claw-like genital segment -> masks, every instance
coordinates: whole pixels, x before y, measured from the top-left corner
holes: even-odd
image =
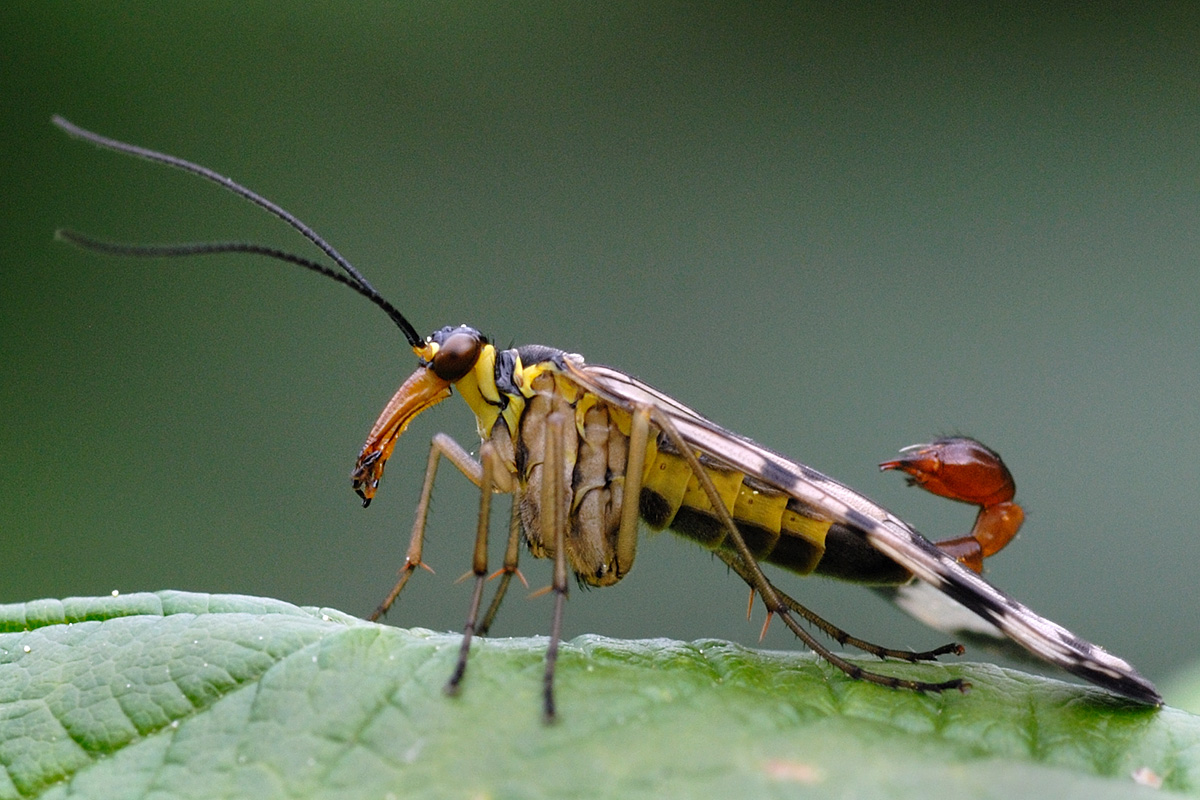
[[[939,496],[986,507],[1011,500],[1015,493],[1015,484],[1009,471],[997,453],[976,440],[966,437],[946,437],[927,444],[914,445],[904,449],[900,457],[879,464],[881,470],[897,469],[907,473],[910,483]]]
[[[881,470],[898,469],[907,474],[909,484],[918,486],[936,495],[980,506],[980,511],[969,536],[936,542],[941,550],[977,573],[982,573],[984,559],[998,552],[1013,539],[1023,523],[1024,511],[1014,500],[1015,484],[1010,472],[998,454],[978,441],[967,437],[939,438],[928,444],[914,445],[904,449],[900,457],[880,464]]]

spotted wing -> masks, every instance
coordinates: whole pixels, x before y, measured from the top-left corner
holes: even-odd
[[[777,488],[804,503],[820,509],[831,518],[861,532],[870,545],[913,573],[918,579],[970,611],[1033,654],[1095,684],[1142,703],[1160,706],[1162,697],[1131,665],[1040,615],[950,558],[905,522],[855,490],[807,466],[794,461],[719,426],[670,397],[631,376],[613,368],[586,364],[567,358],[565,371],[584,388],[621,407],[649,406],[668,416],[686,440],[705,454]]]

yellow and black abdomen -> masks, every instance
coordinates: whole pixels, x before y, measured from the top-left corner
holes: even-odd
[[[769,485],[701,456],[700,460],[755,558],[803,575],[814,573],[849,581],[873,584],[899,584],[911,579],[911,573],[871,547],[862,532],[833,521]],[[727,541],[727,533],[715,514],[707,496],[687,462],[660,441],[650,446],[640,498],[640,516],[654,530],[667,528],[712,550],[733,547]]]

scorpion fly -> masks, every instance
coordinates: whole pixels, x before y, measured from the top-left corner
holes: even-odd
[[[801,618],[836,641],[879,657],[916,662],[963,651],[956,643],[925,652],[888,649],[851,636],[795,601],[762,572],[765,562],[801,575],[818,574],[874,586],[924,585],[936,590],[1035,656],[1139,704],[1161,705],[1160,694],[1131,665],[1037,614],[980,577],[984,560],[1011,541],[1023,519],[1011,476],[997,454],[974,440],[953,437],[910,448],[880,468],[903,471],[911,482],[938,495],[980,506],[971,535],[933,544],[899,518],[848,486],[718,425],[674,399],[618,369],[586,363],[582,356],[538,344],[500,350],[477,330],[464,325],[442,328],[425,337],[325,240],[287,211],[234,181],[186,160],[103,137],[56,116],[52,122],[69,134],[99,146],[177,168],[219,184],[287,222],[320,249],[337,267],[258,245],[229,242],[153,246],[110,243],[61,230],[58,237],[89,250],[132,256],[175,256],[238,252],[262,255],[301,266],[343,283],[381,308],[400,329],[419,360],[415,371],[404,381],[371,430],[351,475],[365,507],[371,502],[397,440],[417,415],[458,391],[474,415],[481,440],[477,459],[445,433],[434,435],[400,579],[370,619],[386,613],[422,561],[425,525],[437,467],[444,457],[479,488],[481,499],[471,572],[474,583],[462,645],[446,691],[456,693],[464,674],[472,636],[485,634],[517,569],[521,539],[534,557],[553,560],[553,614],[542,689],[545,720],[556,718],[553,679],[570,572],[583,585],[602,587],[618,583],[635,564],[639,522],[696,540],[742,578],[767,607],[768,620],[776,616],[809,648],[849,676],[885,686],[927,692],[968,688],[963,679],[929,682],[896,677],[866,669],[835,654],[800,623]],[[514,496],[507,546],[494,599],[480,619],[482,591],[489,574],[487,547],[491,498],[497,492]]]

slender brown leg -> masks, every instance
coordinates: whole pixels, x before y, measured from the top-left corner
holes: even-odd
[[[836,655],[817,640],[795,620],[789,606],[781,600],[777,591],[764,574],[750,551],[711,479],[692,450],[668,416],[651,408],[651,419],[669,438],[689,465],[709,500],[710,504],[728,533],[728,541],[732,543],[747,574],[743,576],[762,598],[769,612],[778,615],[795,635],[821,657],[851,677],[884,686],[924,692],[938,692],[950,689],[965,689],[968,685],[960,679],[934,683],[899,678],[866,670]]]
[[[514,574],[524,583],[524,578],[518,570],[518,562],[520,551],[520,523],[518,495],[514,493],[510,517],[509,536],[504,560],[499,571],[500,580],[490,605],[483,619],[477,627],[476,632],[479,636],[487,635],[508,589]]]
[[[556,722],[556,708],[554,692],[554,675],[561,636],[564,607],[568,592],[565,531],[567,519],[562,483],[564,467],[563,439],[566,425],[565,416],[556,412],[547,419],[545,435],[545,450],[542,483],[541,523],[544,541],[553,541],[555,549],[552,587],[555,597],[554,609],[549,643],[545,658],[545,670],[543,688],[544,701],[543,718],[546,723]]]
[[[641,487],[649,435],[649,424],[650,414],[648,408],[640,407],[635,409],[632,417],[627,460],[623,483],[621,517],[616,546],[617,563],[620,577],[629,572],[634,562],[637,546]]]
[[[478,487],[483,479],[483,466],[448,435],[439,433],[433,437],[424,480],[404,564],[400,570],[400,577],[393,588],[368,619],[374,621],[385,615],[418,567],[429,568],[422,560],[423,539],[434,484],[440,459],[443,455],[465,476]]]
[[[921,652],[888,648],[855,637],[829,622],[795,600],[772,584],[778,598],[792,610],[843,646],[848,645],[874,656],[885,659],[889,658],[911,662],[931,661],[942,655],[952,654],[961,655],[963,651],[962,646],[955,643],[948,644],[929,651]],[[723,550],[718,550],[715,554],[749,584],[753,587],[753,577],[736,554]]]
[[[457,662],[453,672],[445,687],[446,694],[456,695],[465,672],[472,639],[476,629],[476,623],[481,603],[484,583],[487,577],[487,544],[490,522],[490,512],[495,472],[497,468],[495,451],[491,443],[484,441],[480,451],[480,462],[482,466],[482,479],[480,483],[480,505],[472,569],[475,579],[473,591]]]

